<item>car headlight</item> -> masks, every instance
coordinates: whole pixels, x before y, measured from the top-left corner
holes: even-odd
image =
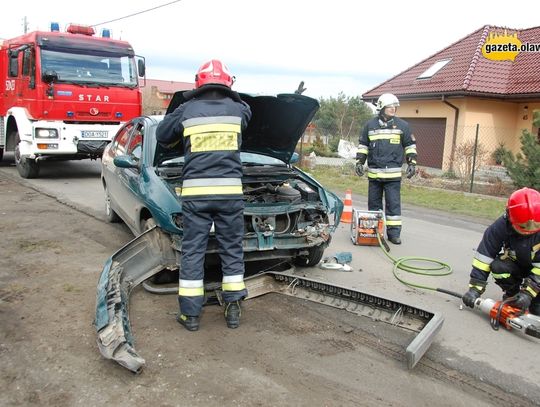
[[[35,133],[35,138],[58,138],[58,133],[57,129],[40,128],[36,128]]]

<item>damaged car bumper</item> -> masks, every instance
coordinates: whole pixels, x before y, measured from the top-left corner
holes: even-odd
[[[97,288],[95,325],[97,332],[97,341],[100,352],[107,359],[113,360],[134,373],[140,373],[146,361],[135,350],[129,315],[129,297],[135,287],[161,270],[177,268],[177,244],[169,236],[158,228],[154,227],[139,236],[117,251],[105,264]],[[442,326],[444,320],[441,314],[428,311],[395,301],[345,287],[334,285],[295,275],[289,271],[281,272],[272,271],[246,278],[245,283],[249,293],[248,299],[270,293],[277,293],[312,301],[347,311],[357,315],[370,318],[375,321],[385,323],[418,333],[405,350],[408,368],[413,368],[428,349]]]

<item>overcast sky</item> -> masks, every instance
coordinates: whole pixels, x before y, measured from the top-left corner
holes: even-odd
[[[280,93],[293,91],[301,80],[305,81],[306,95],[317,98],[335,96],[342,91],[348,96],[357,96],[487,24],[512,28],[528,28],[540,25],[540,2],[513,3],[509,1],[495,0],[487,2],[443,3],[415,0],[384,0],[368,3],[359,1],[279,0],[268,1],[246,0],[128,0],[94,0],[85,2],[69,0],[20,0],[11,3],[0,24],[0,38],[9,38],[23,33],[23,20],[26,15],[29,32],[36,29],[47,30],[51,21],[59,22],[62,31],[69,22],[91,25],[99,24],[170,3],[162,7],[97,27],[98,31],[104,27],[112,29],[113,37],[129,41],[137,53],[146,58],[148,78],[192,82],[197,69],[204,61],[214,58],[222,59],[237,78],[234,90],[252,93]]]

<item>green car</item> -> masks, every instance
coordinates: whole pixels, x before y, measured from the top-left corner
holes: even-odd
[[[342,202],[335,194],[325,189],[314,179],[293,165],[299,156],[293,152],[300,138],[319,106],[317,100],[301,95],[282,94],[277,96],[241,96],[251,107],[253,115],[248,127],[242,136],[243,188],[245,204],[244,221],[244,244],[245,260],[285,259],[298,265],[313,266],[320,261],[334,231],[338,224],[343,207]],[[123,220],[136,236],[156,225],[181,247],[182,235],[182,211],[181,198],[183,157],[179,151],[164,148],[156,142],[155,132],[161,116],[135,118],[123,126],[106,149],[102,158],[102,181],[105,193],[106,216],[112,222]],[[218,264],[217,241],[211,236],[208,246],[206,265]],[[169,110],[173,110],[182,101],[180,92],[172,101]]]
[[[106,148],[102,158],[102,180],[105,193],[106,216],[110,222],[123,220],[137,237],[108,258],[101,274],[97,289],[95,325],[98,335],[98,347],[105,358],[114,360],[135,373],[140,372],[145,362],[134,349],[128,310],[130,294],[134,287],[159,274],[177,273],[182,248],[183,224],[181,198],[183,158],[180,151],[164,148],[156,142],[155,131],[162,117],[137,117],[125,124]],[[252,96],[241,94],[242,99],[251,106],[252,118],[247,128],[242,134],[243,190],[245,203],[243,248],[247,276],[249,266],[265,262],[313,266],[319,262],[339,223],[343,207],[342,201],[307,174],[293,165],[298,159],[295,147],[319,106],[317,100],[297,94],[282,94],[275,96]],[[215,270],[219,270],[218,245],[211,232],[205,260],[205,291],[215,289],[216,275]],[[177,93],[172,100],[168,112],[173,111],[183,100],[182,93]]]

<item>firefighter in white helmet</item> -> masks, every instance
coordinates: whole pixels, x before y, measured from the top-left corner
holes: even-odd
[[[357,175],[364,176],[364,165],[367,159],[369,184],[368,195],[368,209],[374,211],[383,209],[382,201],[384,193],[386,225],[388,240],[394,244],[401,244],[400,236],[402,227],[401,212],[401,199],[400,194],[402,173],[401,169],[405,157],[408,164],[406,172],[407,179],[416,174],[416,159],[417,155],[415,139],[411,133],[407,122],[395,116],[396,110],[399,105],[399,100],[395,95],[387,93],[379,97],[376,104],[378,115],[367,123],[360,134],[356,168]]]

